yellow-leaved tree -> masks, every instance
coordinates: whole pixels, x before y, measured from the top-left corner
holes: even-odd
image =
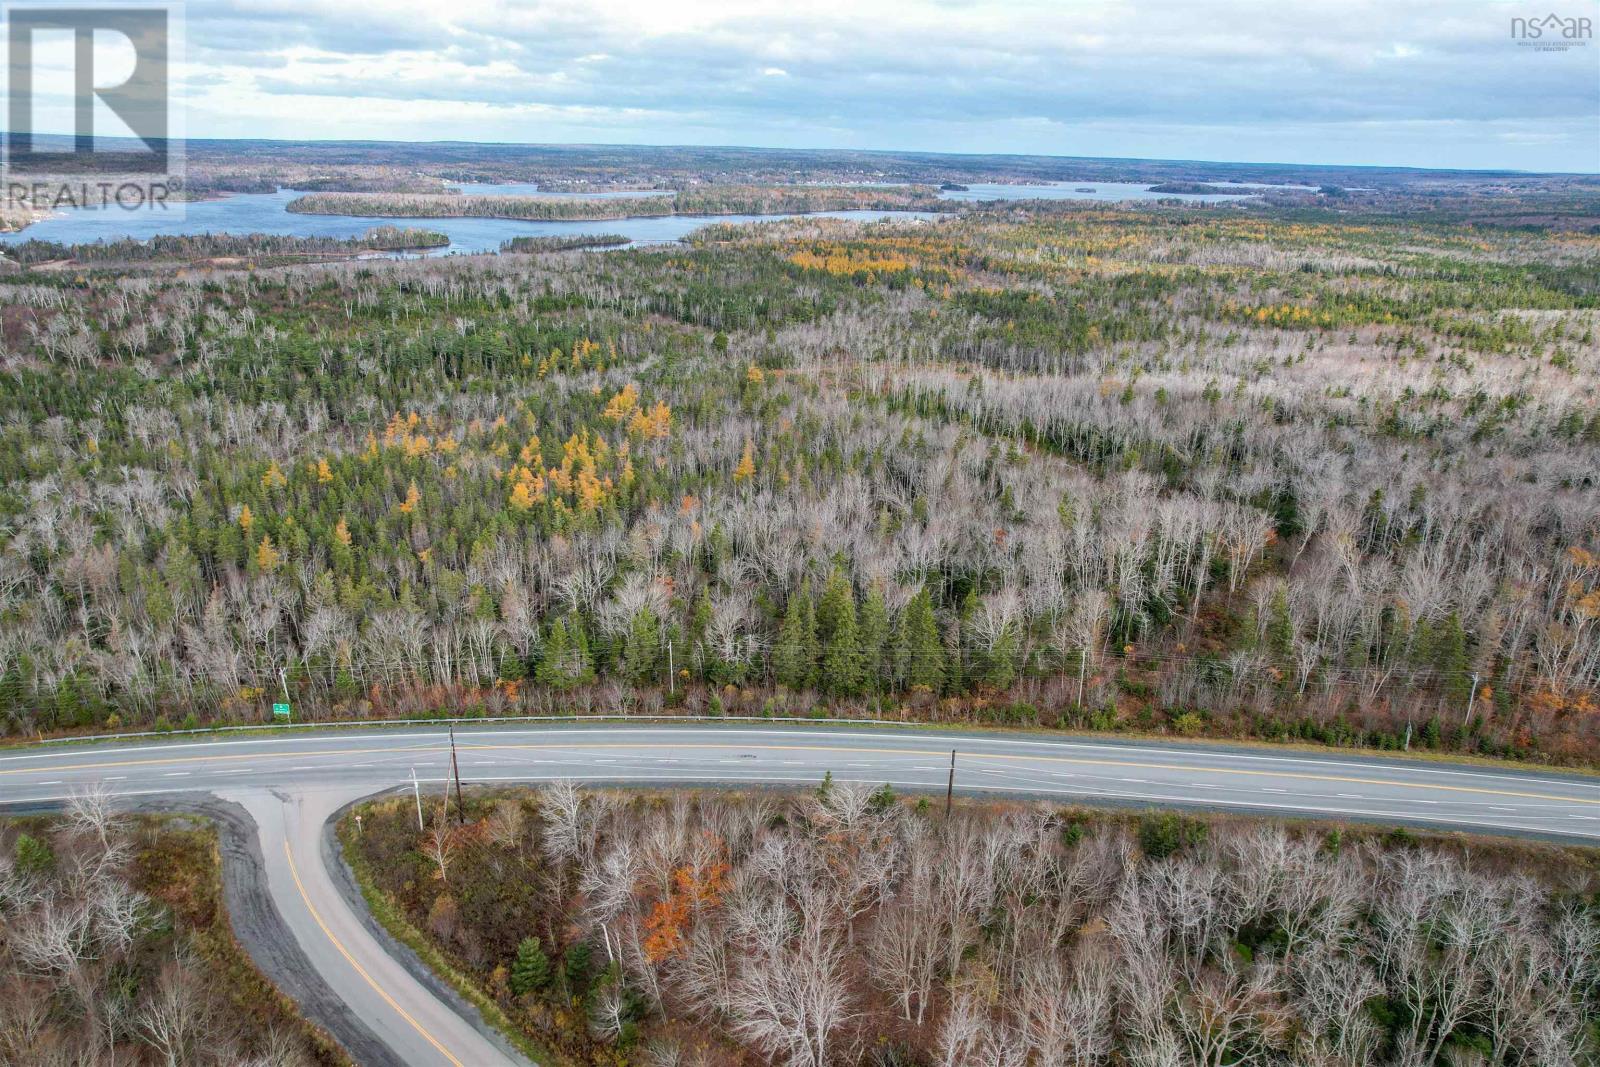
[[[270,535],[264,535],[256,550],[255,558],[258,569],[264,572],[273,572],[283,560],[281,554],[271,542]]]
[[[734,471],[734,479],[736,483],[742,483],[752,478],[755,472],[755,466],[753,452],[753,443],[747,439],[740,460]]]

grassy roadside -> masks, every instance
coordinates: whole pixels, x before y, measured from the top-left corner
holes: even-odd
[[[495,1000],[406,918],[392,898],[377,885],[362,851],[354,840],[356,832],[354,821],[348,813],[338,823],[337,834],[343,858],[349,867],[369,911],[390,936],[413,951],[432,972],[480,1012],[485,1022],[501,1034],[532,1062],[557,1067],[568,1062],[534,1042],[508,1019]]]

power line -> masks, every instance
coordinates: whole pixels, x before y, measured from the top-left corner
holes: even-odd
[[[296,663],[285,666],[281,660],[263,661],[246,665],[241,670],[257,675],[276,677],[279,672],[336,672],[342,670],[367,673],[406,672],[416,675],[434,662],[425,656],[414,660],[346,660],[325,664]],[[1201,653],[1179,654],[1105,648],[1090,651],[1084,662],[1109,661],[1136,666],[1164,667],[1198,665],[1225,670],[1233,670],[1230,660],[1237,652],[1226,656]],[[1335,676],[1348,679],[1374,677],[1445,680],[1454,677],[1473,677],[1476,672],[1469,668],[1447,671],[1431,667],[1340,665],[1318,664],[1307,675],[1325,678]],[[883,658],[890,661],[911,660],[917,663],[939,661],[961,665],[973,657],[983,657],[986,653],[982,649],[955,648],[936,652],[921,650],[884,651]],[[1063,673],[1076,672],[1081,650],[1075,647],[1063,649],[1058,646],[1049,649],[1049,655],[1074,662]],[[1245,665],[1261,671],[1279,669],[1279,665],[1264,661],[1253,661]],[[819,660],[834,650],[834,646],[819,641],[816,646]],[[456,664],[481,659],[478,653],[450,657]],[[485,664],[489,671],[499,668],[497,662]],[[1033,649],[1030,656],[1037,656],[1041,650]]]

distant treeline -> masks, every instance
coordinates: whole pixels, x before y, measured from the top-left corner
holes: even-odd
[[[300,213],[408,217],[492,217],[537,220],[588,220],[679,215],[782,214],[845,210],[931,210],[949,207],[929,188],[917,186],[904,188],[715,186],[683,191],[669,197],[662,196],[595,199],[524,196],[465,196],[456,194],[312,193],[290,202],[287,210]]]
[[[562,236],[549,235],[516,237],[503,242],[500,247],[501,252],[518,253],[540,253],[623,246],[631,243],[631,238],[618,234],[588,234],[584,235]]]
[[[260,171],[243,164],[238,167],[186,175],[185,189],[194,200],[212,199],[233,194],[271,194],[283,189],[311,192],[336,191],[365,193],[384,192],[431,193],[441,191],[443,184],[440,178],[382,168],[376,171],[342,169],[329,173],[300,166],[271,167]]]
[[[31,240],[13,246],[8,253],[15,262],[25,266],[65,260],[87,263],[115,263],[239,256],[315,255],[370,250],[389,251],[445,247],[450,239],[440,232],[386,226],[373,227],[361,236],[350,238],[261,234],[222,234],[158,235],[146,240],[126,239],[76,244]]]

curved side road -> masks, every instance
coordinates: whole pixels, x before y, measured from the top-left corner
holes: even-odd
[[[1533,835],[1583,844],[1600,844],[1600,778],[1460,765],[1215,747],[953,733],[897,728],[570,725],[458,728],[457,752],[464,785],[492,785],[566,778],[645,785],[696,783],[809,786],[831,771],[835,779],[930,793],[945,789],[955,748],[957,789],[1102,804],[1176,806],[1422,825],[1463,831]],[[326,826],[331,815],[356,798],[410,784],[413,775],[432,792],[450,780],[448,734],[434,726],[413,728],[161,743],[43,746],[0,757],[0,803],[45,804],[97,783],[132,803],[168,803],[171,796],[211,794],[243,807],[256,824],[267,892],[306,961],[399,1063],[486,1067],[522,1062],[467,1009],[448,1002],[393,955],[338,889]]]
[[[265,866],[265,883],[284,923],[303,950],[313,968],[337,990],[352,1015],[377,1031],[396,1064],[446,1064],[452,1067],[475,1067],[523,1062],[486,1035],[479,1020],[470,1021],[417,978],[366,925],[334,883],[335,859],[324,829],[335,812],[372,790],[368,787],[321,786],[298,790],[239,791],[231,797],[255,819]]]

